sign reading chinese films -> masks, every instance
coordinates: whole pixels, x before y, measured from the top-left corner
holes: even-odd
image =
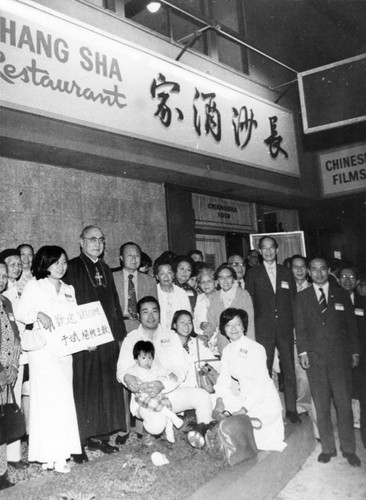
[[[73,310],[61,311],[52,317],[55,328],[50,335],[47,336],[47,341],[52,344],[60,356],[64,356],[87,349],[89,347],[95,347],[109,342],[114,340],[109,324],[102,307],[99,301],[77,306]]]
[[[323,193],[324,196],[337,196],[366,190],[366,143],[339,148],[333,150],[319,153],[319,162]]]
[[[230,227],[231,229],[254,230],[253,215],[253,208],[251,204],[234,200],[225,199],[196,194],[192,194],[192,201],[195,214],[195,219],[196,223],[216,227],[221,226]]]
[[[190,67],[138,46],[27,0],[2,0],[2,13],[0,19],[0,74],[1,88],[0,105],[11,108],[105,130],[247,165],[295,176],[299,175],[295,130],[292,113],[281,107]]]

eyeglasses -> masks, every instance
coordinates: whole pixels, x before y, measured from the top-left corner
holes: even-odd
[[[352,280],[356,279],[356,276],[352,275],[342,275],[341,274],[340,279],[348,279]]]
[[[233,275],[230,275],[226,276],[218,276],[218,280],[221,281],[233,279]]]
[[[88,240],[92,243],[98,243],[96,242],[103,244],[105,243],[105,237],[99,237],[101,238],[93,237],[89,238],[85,237],[82,239],[87,240]]]
[[[245,267],[245,264],[243,263],[236,262],[229,264],[234,267]]]

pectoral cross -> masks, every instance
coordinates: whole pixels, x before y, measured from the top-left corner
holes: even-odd
[[[103,276],[99,273],[99,270],[97,270],[95,276],[95,278],[97,282],[97,286],[101,286],[102,284],[102,280]]]

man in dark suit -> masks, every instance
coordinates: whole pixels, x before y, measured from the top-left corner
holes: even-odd
[[[360,348],[360,360],[359,365],[352,370],[352,397],[359,400],[360,408],[360,424],[361,440],[366,449],[366,297],[356,294],[355,291],[358,282],[356,269],[350,266],[340,268],[339,278],[340,286],[349,293],[353,307],[357,325]]]
[[[337,454],[331,416],[331,400],[333,399],[337,412],[339,437],[342,454],[352,466],[360,466],[360,461],[355,452],[356,447],[351,400],[351,367],[357,366],[359,357],[359,346],[357,334],[357,327],[352,305],[349,295],[345,290],[328,282],[328,266],[323,258],[314,258],[309,265],[309,271],[314,285],[297,294],[295,305],[295,325],[297,337],[297,344],[301,365],[307,372],[312,396],[315,404],[322,451],[318,458],[319,462],[326,463]]]
[[[294,279],[290,269],[277,264],[276,259],[278,251],[278,244],[274,238],[265,236],[259,240],[259,251],[263,258],[263,263],[247,271],[245,281],[247,290],[251,295],[254,307],[256,340],[266,348],[268,372],[272,375],[272,370],[275,348],[278,348],[283,375],[286,416],[292,423],[301,422],[296,410],[296,378],[294,365],[293,304],[293,299],[296,293],[296,289]]]
[[[127,332],[128,333],[138,328],[139,324],[136,307],[137,301],[146,296],[152,296],[157,298],[157,286],[155,278],[138,271],[141,260],[141,248],[135,242],[127,242],[120,247],[120,259],[122,266],[122,270],[115,272],[113,275],[116,287],[119,297]]]

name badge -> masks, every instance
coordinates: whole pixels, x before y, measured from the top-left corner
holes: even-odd
[[[10,321],[14,322],[15,320],[15,318],[13,314],[11,313],[9,313],[8,316]]]
[[[242,358],[246,359],[247,357],[248,351],[245,349],[241,348],[239,352],[239,356]]]
[[[360,316],[364,316],[364,311],[363,309],[355,308],[354,313],[356,314],[354,315]]]
[[[65,293],[64,295],[67,300],[73,300],[73,299],[72,295],[68,294]]]
[[[344,311],[344,305],[339,303],[335,303],[335,309],[339,311]]]
[[[281,281],[281,288],[289,289],[289,283],[286,281]]]
[[[161,339],[161,343],[162,347],[169,347],[170,345],[170,339]]]

